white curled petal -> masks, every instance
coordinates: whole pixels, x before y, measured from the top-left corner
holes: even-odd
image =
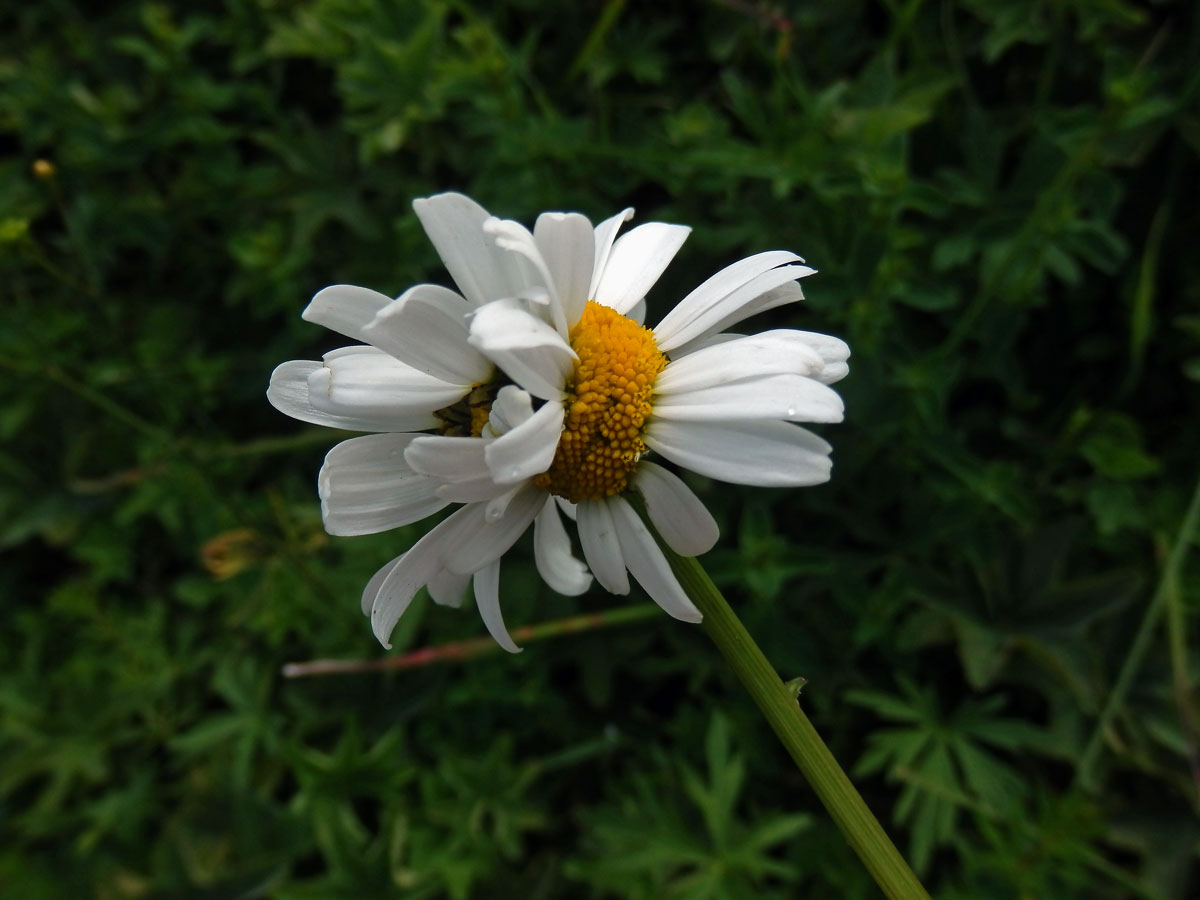
[[[479,309],[471,321],[470,342],[521,387],[541,399],[558,399],[578,357],[559,333],[552,327],[519,307],[515,302],[497,301]]]
[[[320,361],[293,360],[282,363],[273,370],[267,391],[267,399],[274,408],[288,416],[309,423],[353,430],[374,430],[360,427],[359,423],[347,423],[345,419],[314,410],[309,401],[308,378],[324,365]]]
[[[709,551],[719,538],[719,529],[715,520],[701,501],[682,480],[664,468],[642,460],[634,474],[633,484],[645,500],[648,514],[656,530],[673,550],[683,556],[695,557]]]
[[[528,420],[533,416],[532,398],[529,393],[513,385],[507,385],[498,392],[490,410],[488,422],[484,427],[483,437],[501,437]]]
[[[426,233],[438,252],[446,268],[468,301],[477,306],[502,297],[515,297],[532,285],[527,267],[511,254],[497,248],[492,238],[484,232],[484,223],[492,217],[482,206],[462,194],[449,192],[413,201],[413,207]]]
[[[486,518],[486,504],[474,504],[464,509],[476,510],[471,519],[463,522],[443,551],[443,562],[449,570],[460,573],[474,572],[502,556],[526,530],[541,507],[545,493],[530,483],[517,488],[508,499],[502,515],[492,522]]]
[[[694,623],[701,621],[702,616],[683,590],[658,544],[632,507],[620,497],[613,497],[609,502],[626,566],[637,581],[647,593],[666,613],[679,620]]]
[[[376,348],[365,346],[350,346],[325,354],[323,366],[308,377],[309,401],[314,410],[341,417],[371,417],[391,425],[372,429],[382,431],[414,431],[434,427],[438,422],[433,412],[455,402],[465,394],[462,386],[449,384],[410,367]]]
[[[849,374],[849,367],[847,363],[843,362],[831,362],[826,364],[821,372],[814,376],[817,380],[824,384],[831,384],[840,380]]]
[[[472,576],[453,573],[447,570],[442,570],[432,577],[426,586],[431,599],[440,605],[456,608],[460,607],[465,596]]]
[[[364,339],[417,370],[451,384],[470,385],[487,381],[492,373],[492,365],[468,342],[469,324],[467,317],[473,309],[466,300],[453,291],[434,285],[416,285],[380,311],[364,330]]]
[[[368,582],[364,589],[361,599],[362,612],[366,617],[370,615],[381,586],[386,578],[403,559],[403,553],[390,561],[379,569]]]
[[[749,336],[737,336],[713,343],[673,359],[656,380],[654,387],[656,397],[769,375],[786,374],[815,376],[825,368],[824,357],[800,337],[802,333],[788,330],[775,330]]]
[[[795,331],[796,335],[822,356],[826,363],[844,361],[851,355],[849,346],[842,340],[836,337],[820,333],[805,331]]]
[[[720,330],[746,316],[803,296],[798,287],[784,288],[786,284],[813,273],[812,268],[797,264],[800,258],[786,251],[768,251],[744,259],[720,271],[700,285],[675,306],[654,329],[659,348],[665,351],[678,348],[697,338]],[[765,296],[770,305],[763,305]],[[783,293],[771,294],[781,288]]]
[[[532,310],[536,315],[544,317],[565,339],[567,335],[565,317],[553,276],[531,232],[520,222],[493,217],[484,223],[484,231],[495,240],[496,245],[500,250],[512,254],[513,264],[524,267],[528,273],[530,287],[513,296],[531,301],[535,305]]]
[[[795,333],[823,358],[824,366],[820,372],[814,373],[813,377],[825,384],[831,384],[845,377],[850,370],[846,361],[850,355],[850,349],[844,341],[833,336],[813,332],[801,331]]]
[[[639,226],[617,239],[605,261],[604,268],[594,292],[592,299],[623,314],[633,308],[646,294],[669,264],[690,233],[690,227],[655,222]]]
[[[593,273],[588,289],[588,299],[593,299],[608,260],[613,244],[622,225],[632,219],[635,210],[630,207],[598,224],[594,230],[594,260]]]
[[[594,232],[590,221],[579,213],[542,213],[535,224],[534,239],[553,280],[564,317],[564,325],[567,330],[578,321],[589,298],[595,251]]]
[[[813,379],[798,375],[770,375],[683,392],[674,393],[656,399],[652,417],[677,421],[725,422],[753,419],[776,419],[822,423],[841,422],[845,407],[835,391]]]
[[[469,505],[457,510],[427,533],[408,551],[375,576],[363,596],[364,607],[369,606],[373,632],[386,649],[391,649],[389,639],[396,623],[410,605],[417,591],[431,581],[443,568],[440,558],[445,545],[453,543],[458,533],[473,524],[474,519],[481,514],[476,505]]]
[[[322,362],[297,360],[283,363],[273,371],[267,393],[268,401],[279,411],[301,421],[341,429],[372,432],[406,432],[431,427],[436,423],[436,418],[422,406],[415,408],[393,405],[386,409],[352,408],[331,406],[325,399],[328,371]],[[314,404],[313,387],[315,382],[318,404]]]
[[[404,451],[417,434],[374,434],[341,442],[327,454],[318,478],[318,489],[325,528],[330,534],[347,536],[380,532],[421,520],[443,508],[449,502],[436,494],[438,482],[413,471],[404,460]]]
[[[549,292],[555,291],[556,285],[545,259],[532,233],[521,222],[492,216],[482,224],[484,233],[493,239],[497,247],[501,250],[519,256],[537,272],[537,280],[529,286]]]
[[[805,486],[823,483],[829,479],[832,465],[828,455],[832,449],[827,442],[798,425],[775,420],[726,423],[681,422],[659,419],[651,423],[644,436],[646,445],[671,462],[720,481],[755,486]]]
[[[625,563],[610,510],[604,499],[583,501],[577,505],[577,525],[584,557],[596,579],[610,593],[624,595],[629,593],[629,582]]]
[[[359,341],[370,342],[365,335],[365,330],[380,310],[393,302],[391,297],[367,288],[350,285],[333,285],[320,290],[312,299],[302,314],[302,318]]]
[[[518,653],[522,650],[513,641],[506,628],[501,612],[499,600],[499,582],[500,562],[497,560],[474,573],[473,581],[475,598],[480,615],[490,635],[502,648],[511,653]]]
[[[415,547],[402,556],[397,564],[389,570],[381,582],[371,607],[370,616],[373,630],[377,638],[386,649],[391,649],[390,636],[400,618],[409,607],[417,591],[437,572],[437,560],[430,554],[421,554]]]
[[[556,503],[564,515],[573,522],[577,520],[577,506],[576,504],[561,497],[555,496]]]
[[[553,460],[562,431],[564,415],[563,403],[557,400],[549,400],[528,419],[500,437],[487,443],[485,450],[485,460],[493,478],[499,484],[514,484],[546,471]]]
[[[442,481],[453,483],[464,482],[488,476],[484,454],[485,442],[480,438],[433,435],[416,436],[405,451],[405,460],[414,471]]]
[[[555,591],[566,596],[575,596],[585,593],[592,583],[592,577],[584,564],[573,556],[570,539],[560,519],[554,497],[547,497],[542,509],[534,519],[534,545],[536,566],[544,581]]]

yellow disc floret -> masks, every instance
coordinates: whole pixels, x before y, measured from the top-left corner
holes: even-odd
[[[651,410],[651,398],[655,379],[668,362],[658,349],[652,332],[612,309],[589,300],[579,322],[570,330],[569,341],[579,358],[566,386],[564,427],[550,468],[533,479],[541,488],[574,502],[619,494],[627,487],[628,479],[645,447],[642,437],[645,421]]]

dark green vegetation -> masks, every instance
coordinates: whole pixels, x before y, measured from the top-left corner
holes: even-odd
[[[395,672],[284,681],[286,660],[380,655],[357,601],[365,580],[423,529],[356,539],[326,539],[320,525],[314,475],[337,435],[285,420],[262,397],[272,366],[344,343],[298,316],[316,288],[343,281],[391,292],[446,277],[409,208],[410,198],[453,187],[527,223],[541,209],[579,209],[598,219],[632,203],[639,218],[691,223],[697,230],[653,294],[650,319],[721,265],[760,249],[795,248],[822,272],[806,282],[810,303],[763,321],[844,335],[855,349],[831,485],[803,491],[739,490],[697,480],[724,533],[705,563],[785,677],[806,676],[803,704],[938,898],[1195,898],[1198,746],[1195,521],[1184,521],[1199,471],[1200,276],[1197,270],[1200,34],[1193,3],[1056,0],[818,2],[786,12],[752,0],[694,3],[506,3],[241,0],[112,4],[105,15],[48,0],[0,12],[0,587],[0,895],[16,898],[870,898],[878,895],[701,631],[661,615],[530,644],[525,652]],[[504,566],[505,614],[513,626],[641,602],[595,593],[569,601],[540,586],[525,543]],[[415,604],[394,637],[398,652],[484,634],[478,615]]]

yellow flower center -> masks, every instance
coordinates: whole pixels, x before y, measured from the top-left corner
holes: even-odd
[[[566,386],[564,427],[550,468],[533,479],[541,488],[573,502],[615,495],[625,490],[629,476],[646,447],[642,439],[645,421],[651,410],[651,398],[656,377],[667,366],[667,359],[658,349],[652,332],[612,309],[589,300],[580,321],[570,330],[569,341],[579,358]]]

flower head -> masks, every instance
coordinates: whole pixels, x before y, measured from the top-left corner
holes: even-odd
[[[631,209],[594,226],[578,213],[543,213],[531,232],[517,222],[497,219],[464,195],[448,193],[416,201],[413,207],[460,291],[422,283],[394,299],[363,288],[341,285],[320,291],[303,317],[365,343],[330,351],[322,361],[288,361],[274,371],[267,397],[279,410],[304,421],[375,433],[334,446],[320,472],[319,489],[326,528],[332,534],[364,534],[410,524],[453,504],[462,505],[373,577],[363,593],[363,608],[384,646],[395,624],[422,585],[438,603],[458,606],[470,585],[485,625],[501,646],[516,652],[501,615],[498,592],[500,559],[532,523],[536,566],[550,588],[570,596],[585,592],[594,578],[611,593],[628,594],[630,573],[666,612],[687,622],[701,618],[626,495],[637,491],[660,537],[678,554],[695,557],[711,548],[719,534],[713,518],[682,480],[647,455],[728,483],[795,487],[823,482],[830,476],[829,444],[796,422],[840,422],[843,403],[828,385],[847,374],[848,347],[836,337],[781,329],[747,336],[724,331],[754,313],[803,299],[797,280],[814,272],[785,250],[755,254],[716,273],[682,300],[652,329],[644,327],[645,297],[691,231],[683,226],[649,222],[617,236]],[[575,521],[585,563],[575,558],[562,516]]]

